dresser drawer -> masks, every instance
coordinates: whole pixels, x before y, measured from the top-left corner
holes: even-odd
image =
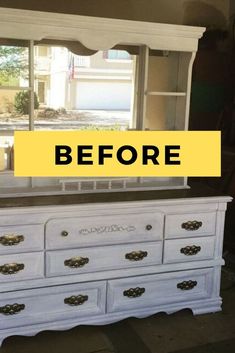
[[[154,275],[135,277],[108,281],[108,297],[107,308],[108,312],[113,312],[118,311],[129,310],[161,305],[171,303],[181,302],[193,300],[199,300],[205,298],[209,298],[211,295],[213,275],[213,269],[201,269],[203,270],[182,271],[182,272]]]
[[[89,245],[116,244],[160,240],[163,236],[163,226],[164,218],[163,214],[157,213],[144,213],[139,214],[126,213],[115,215],[105,215],[86,217],[52,219],[47,222],[46,227],[46,245],[47,249],[51,249],[72,248],[76,246],[85,247]]]
[[[215,234],[216,218],[216,212],[209,212],[207,213],[200,213],[168,215],[166,216],[165,233],[165,238],[189,237],[213,235]]]
[[[15,253],[31,251],[36,251],[44,249],[44,225],[26,225],[24,226],[20,225],[18,226],[14,226],[0,227],[0,254]]]
[[[105,314],[106,286],[106,282],[92,282],[90,283],[76,284],[44,288],[6,293],[1,294],[0,305],[0,329],[20,326],[43,322],[53,322],[57,320],[62,320],[82,317],[90,315]],[[11,310],[12,315],[5,315]]]
[[[210,237],[200,238],[182,239],[166,240],[164,247],[164,263],[173,263],[202,260],[211,259],[214,257],[215,237]]]
[[[140,266],[160,264],[162,261],[162,242],[157,242],[155,243],[145,243],[132,245],[112,246],[108,246],[92,248],[87,248],[70,250],[60,251],[51,251],[47,253],[46,260],[47,276],[51,277],[52,276],[78,274],[86,272],[92,272],[124,268],[136,267]]]
[[[14,282],[20,280],[29,279],[40,278],[44,277],[44,254],[35,252],[36,253],[26,253],[18,254],[0,255],[0,282]]]

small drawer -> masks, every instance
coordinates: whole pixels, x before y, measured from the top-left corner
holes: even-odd
[[[4,254],[13,253],[37,251],[44,249],[44,225],[26,225],[24,226],[20,225],[18,226],[14,226],[0,227],[0,254]]]
[[[47,277],[55,276],[77,274],[88,272],[92,272],[116,269],[151,265],[160,264],[162,261],[162,242],[157,242],[155,243],[144,243],[132,245],[112,246],[108,246],[92,248],[87,248],[70,250],[60,251],[53,251],[47,252],[46,259]]]
[[[90,315],[96,315],[105,313],[106,287],[106,282],[92,282],[90,283],[76,284],[44,288],[6,293],[1,294],[0,305],[0,329],[3,329],[43,322],[53,322],[57,320],[62,320],[76,318],[79,322],[79,318]]]
[[[211,292],[213,276],[213,269],[203,269],[201,270],[183,271],[175,273],[162,274],[143,276],[114,280],[110,280],[108,283],[108,294],[107,308],[108,312],[112,312],[136,309],[167,304],[195,300],[199,300],[204,298],[208,298],[211,296]]]
[[[164,248],[164,263],[174,263],[191,261],[200,260],[213,259],[214,255],[215,241],[215,237],[210,237],[200,238],[182,239],[166,240]]]
[[[44,277],[44,254],[35,252],[36,253],[28,253],[5,255],[0,255],[0,282],[14,282],[19,280],[32,279],[40,278]]]
[[[64,218],[49,220],[46,225],[46,245],[47,249],[56,249],[80,247],[84,247],[92,245],[105,245],[149,241],[154,241],[162,239],[163,235],[163,228],[164,216],[160,213],[142,213],[141,216],[139,214],[125,213],[121,214],[115,215],[104,215],[88,217]]]
[[[168,215],[166,216],[165,233],[165,238],[189,237],[213,235],[215,234],[216,218],[216,212],[209,212],[207,213],[202,213],[184,214]]]

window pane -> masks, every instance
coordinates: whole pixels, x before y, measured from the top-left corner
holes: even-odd
[[[28,48],[24,47],[14,46],[8,46],[0,45],[0,86],[4,86],[27,87],[28,85],[29,70],[28,65]]]
[[[131,56],[127,51],[121,50],[116,50],[113,49],[106,51],[104,54],[105,59],[112,60],[131,60]]]
[[[29,51],[27,47],[13,46],[0,45],[0,135],[13,135],[15,130],[26,130],[29,128],[28,105],[29,100],[27,98],[29,94],[26,88],[28,85],[29,72],[28,63],[28,57]]]
[[[129,57],[129,63],[107,61],[103,52],[98,52],[94,55],[90,56],[82,56],[73,54],[66,47],[44,46],[39,46],[35,48],[35,89],[39,103],[39,109],[35,111],[35,129],[40,130],[50,130],[54,129],[67,130],[75,129],[84,130],[97,130],[102,129],[125,130],[132,126],[132,112],[134,85],[134,60],[126,51],[118,50],[111,50],[112,55],[122,59]]]
[[[19,130],[29,130],[29,91],[13,89],[14,90],[4,89],[0,89],[0,135],[13,135],[14,131]]]

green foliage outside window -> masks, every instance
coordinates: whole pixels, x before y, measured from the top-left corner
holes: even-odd
[[[28,91],[21,91],[17,93],[15,97],[15,103],[14,105],[17,112],[24,115],[29,114],[29,108],[30,96],[30,92]],[[39,102],[36,93],[34,93],[34,109],[38,109],[39,107]]]

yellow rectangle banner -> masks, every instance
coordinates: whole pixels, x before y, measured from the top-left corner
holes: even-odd
[[[137,176],[154,177],[159,176],[163,177],[180,176],[221,176],[221,151],[220,132],[216,131],[99,131],[17,131],[15,135],[15,176],[51,176],[60,177],[64,176],[89,177],[122,177]]]

